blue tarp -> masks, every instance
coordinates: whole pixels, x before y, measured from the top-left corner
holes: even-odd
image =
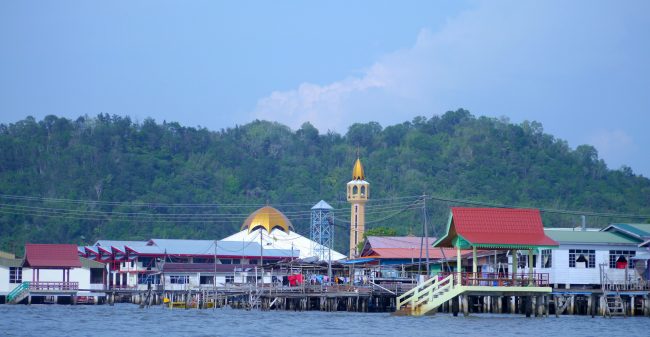
[[[357,264],[371,262],[377,260],[374,258],[363,258],[359,259],[349,260],[340,261],[341,264]]]

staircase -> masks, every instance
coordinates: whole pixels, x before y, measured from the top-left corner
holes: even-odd
[[[18,304],[24,299],[29,296],[29,289],[30,287],[29,282],[22,282],[21,285],[20,285],[13,290],[7,295],[6,300],[8,304]]]
[[[259,309],[261,306],[261,300],[260,298],[262,294],[262,291],[256,287],[255,289],[249,290],[249,301],[247,309],[249,310],[252,309]]]
[[[621,316],[626,317],[625,306],[618,292],[614,293],[606,294],[605,299],[605,315],[611,318],[613,316]]]
[[[454,284],[453,274],[451,274],[441,279],[434,277],[420,284],[397,298],[397,314],[408,315],[414,315],[418,316],[426,314],[431,311],[436,309],[441,305],[459,295],[464,291],[463,287]]]

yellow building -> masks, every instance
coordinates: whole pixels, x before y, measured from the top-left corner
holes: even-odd
[[[359,158],[356,159],[352,174],[352,180],[347,183],[347,199],[351,204],[350,235],[350,245],[349,258],[359,257],[359,244],[363,239],[365,227],[365,204],[369,197],[369,183],[365,179],[363,167]]]

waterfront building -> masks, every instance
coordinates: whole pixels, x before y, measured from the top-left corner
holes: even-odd
[[[284,260],[306,259],[313,258],[322,247],[305,237],[293,231],[293,225],[281,212],[271,206],[265,206],[250,214],[241,227],[241,231],[221,240],[152,239],[145,241],[131,241],[99,240],[92,246],[79,247],[78,255],[107,264],[109,272],[106,286],[110,289],[147,289],[149,284],[159,287],[186,289],[190,287],[206,287],[221,286],[232,283],[246,283],[259,281],[268,283],[273,281],[268,267],[263,275],[261,267]],[[342,254],[332,250],[331,254],[333,262],[346,257]]]
[[[645,272],[645,261],[638,263],[644,270],[637,270],[634,258],[644,249],[639,247],[639,241],[612,231],[602,231],[547,228],[544,233],[560,244],[556,249],[542,249],[533,256],[533,265],[541,272],[549,274],[550,281],[556,289],[587,288],[600,288],[605,283],[630,284],[638,283]],[[520,268],[528,268],[528,265],[520,265]]]
[[[174,284],[182,284],[185,288],[189,281],[186,274],[199,265],[240,265],[257,264],[261,253],[264,260],[270,263],[297,257],[298,251],[285,250],[272,248],[262,249],[258,242],[202,240],[170,239],[151,239],[146,241],[129,241],[99,240],[93,246],[83,247],[88,257],[107,264],[109,268],[109,274],[107,287],[111,289],[147,289],[148,285],[160,286]],[[163,276],[165,264],[183,264],[188,265],[185,274],[175,277]],[[178,267],[169,269],[178,272],[182,269]],[[200,275],[192,275],[199,278],[196,284],[200,283]]]
[[[351,205],[350,232],[350,239],[349,258],[354,258],[359,256],[359,244],[362,242],[365,230],[365,205],[369,198],[369,190],[370,184],[366,181],[363,167],[359,158],[356,159],[352,173],[352,180],[347,183],[347,200]]]
[[[454,272],[422,282],[408,292],[398,297],[397,310],[408,307],[407,313],[421,315],[437,308],[450,300],[454,300],[455,314],[462,297],[464,312],[468,312],[468,296],[479,294],[494,296],[515,295],[538,298],[552,292],[547,275],[538,273],[531,267],[526,273],[518,273],[517,250],[527,250],[529,262],[533,266],[533,251],[537,249],[553,249],[559,244],[545,234],[539,210],[529,209],[479,208],[452,207],[446,233],[434,243],[434,247],[456,248],[457,268]],[[486,275],[478,270],[478,249],[491,250],[510,250],[513,257],[512,267],[508,274],[495,273]],[[462,272],[461,249],[470,249],[472,253],[472,272]],[[527,314],[530,314],[531,305],[527,304]],[[536,305],[540,305],[545,300],[539,299]]]
[[[16,258],[14,254],[12,254],[0,251],[0,300],[5,298],[8,293],[12,291],[23,282],[22,259]],[[3,300],[0,303],[5,302]]]
[[[95,303],[99,297],[104,297],[106,274],[105,264],[78,257],[78,250],[76,246],[67,244],[25,244],[25,259],[4,258],[0,262],[3,265],[11,264],[9,276],[9,287],[5,288],[7,292],[6,297],[7,302],[18,303],[26,298],[30,303],[33,297],[41,299],[50,298],[55,304],[59,296],[75,300],[79,296],[86,298],[92,298]]]

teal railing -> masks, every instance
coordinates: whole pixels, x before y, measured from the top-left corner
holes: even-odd
[[[10,303],[24,292],[28,290],[29,290],[30,286],[29,282],[22,282],[22,283],[8,294],[6,298],[7,303]]]

